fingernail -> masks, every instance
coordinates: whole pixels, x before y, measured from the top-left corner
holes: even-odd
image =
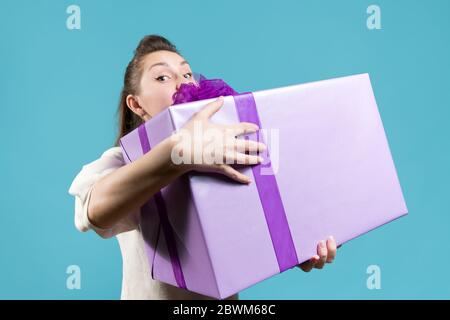
[[[319,246],[322,248],[326,247],[325,246],[325,242],[326,241],[322,240],[319,242]]]
[[[334,241],[335,240],[333,236],[331,234],[328,238],[329,240]]]

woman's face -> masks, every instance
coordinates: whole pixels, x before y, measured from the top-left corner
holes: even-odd
[[[172,97],[182,83],[195,83],[191,69],[188,63],[183,57],[176,53],[169,51],[162,50],[151,53],[144,57],[142,64],[142,74],[140,84],[140,89],[138,95],[129,95],[127,98],[127,104],[131,110],[140,116],[145,122],[165,109],[173,103]]]

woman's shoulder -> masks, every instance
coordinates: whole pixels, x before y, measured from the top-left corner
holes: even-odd
[[[83,165],[81,169],[75,177],[70,188],[69,189],[69,193],[76,193],[76,190],[92,185],[92,183],[99,179],[102,176],[121,167],[125,164],[120,147],[113,147],[106,150],[101,153],[100,157],[90,162]]]
[[[108,169],[113,168],[117,168],[126,164],[123,157],[121,147],[112,147],[107,149],[101,153],[100,157],[82,166],[84,171],[96,171]]]
[[[109,167],[119,167],[124,165],[125,163],[122,152],[122,149],[119,147],[112,147],[110,148],[105,150],[98,159],[93,162],[101,163]]]
[[[106,158],[111,157],[109,158],[114,158],[123,162],[124,162],[122,151],[121,147],[120,147],[114,146],[116,147],[112,147],[106,150],[102,153],[101,158]]]

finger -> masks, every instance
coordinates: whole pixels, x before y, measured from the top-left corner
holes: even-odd
[[[216,168],[218,168],[218,172],[223,174],[227,176],[232,179],[241,183],[247,183],[245,184],[251,183],[251,179],[247,176],[241,173],[229,165],[225,164],[221,164]]]
[[[332,263],[334,261],[336,254],[337,246],[336,248],[336,243],[335,239],[331,236],[327,239],[327,247],[328,253],[326,262],[328,263]]]
[[[233,136],[239,136],[244,134],[253,133],[259,130],[259,126],[253,123],[249,122],[239,122],[241,123],[231,125],[226,128],[228,129]]]
[[[258,164],[263,162],[263,158],[261,156],[253,155],[249,155],[242,153],[233,151],[229,151],[225,153],[225,162],[228,164],[243,164],[247,165]]]
[[[297,266],[299,267],[305,272],[310,272],[314,267],[319,259],[320,259],[318,255],[316,255],[309,260]]]
[[[209,118],[220,109],[223,104],[224,98],[223,100],[223,96],[220,96],[219,98],[214,101],[209,103],[198,112],[197,116],[203,118],[207,119]]]
[[[326,261],[327,257],[327,251],[326,242],[323,240],[321,240],[318,245],[317,250],[317,252],[320,258],[318,262],[316,263],[315,268],[320,269],[322,269]]]
[[[234,150],[235,150],[242,153],[247,152],[261,152],[265,150],[267,146],[263,143],[251,140],[237,139],[236,138],[233,142],[234,146],[233,144]]]

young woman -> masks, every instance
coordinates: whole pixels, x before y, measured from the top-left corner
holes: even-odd
[[[139,208],[155,193],[181,175],[191,170],[220,173],[241,183],[251,183],[250,179],[225,163],[175,164],[171,161],[171,152],[175,145],[176,139],[167,138],[138,160],[130,164],[125,165],[118,143],[119,139],[172,104],[172,97],[181,84],[195,81],[189,64],[172,43],[160,36],[152,35],[143,38],[137,46],[134,56],[127,66],[119,106],[119,133],[114,147],[105,151],[100,158],[83,166],[70,187],[69,193],[75,197],[75,226],[81,231],[93,230],[103,238],[117,237],[120,246],[123,260],[122,299],[212,299],[205,296],[187,291],[152,279],[149,264],[145,254],[143,238],[139,226]],[[255,124],[242,122],[231,126],[217,125],[209,122],[209,118],[222,106],[224,98],[220,97],[193,116],[183,129],[194,132],[194,122],[201,122],[203,127],[219,130],[230,138],[222,141],[215,141],[217,150],[225,150],[227,160],[232,159],[236,163],[251,165],[260,162],[259,157],[251,153],[265,149],[264,144],[253,141],[244,144],[237,136],[246,133],[254,132],[258,129]],[[307,272],[314,268],[321,269],[325,263],[332,263],[336,253],[336,241],[332,237],[319,242],[317,249],[317,254],[308,261],[298,266]],[[237,293],[228,299],[238,299]]]

